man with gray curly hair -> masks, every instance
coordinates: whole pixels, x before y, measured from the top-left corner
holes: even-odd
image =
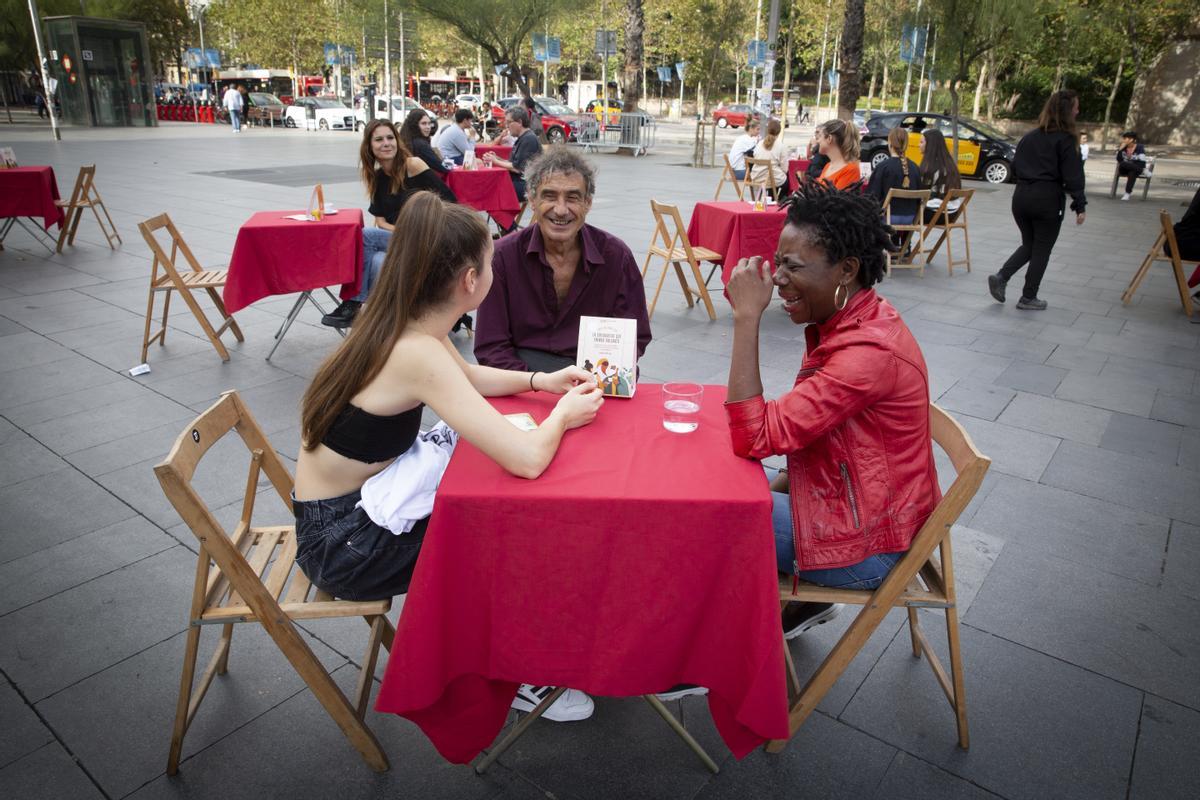
[[[500,368],[550,372],[575,363],[580,316],[631,318],[637,320],[639,358],[652,338],[641,274],[629,247],[617,237],[585,223],[595,190],[595,169],[575,151],[564,147],[551,147],[524,169],[535,223],[496,242],[493,259],[493,285],[478,311],[474,353],[479,364]]]

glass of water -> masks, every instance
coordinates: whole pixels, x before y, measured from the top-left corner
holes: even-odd
[[[663,425],[666,430],[676,433],[689,433],[697,430],[703,390],[703,386],[696,383],[667,383],[662,386],[663,408]]]

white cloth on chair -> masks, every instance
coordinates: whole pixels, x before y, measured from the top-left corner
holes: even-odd
[[[417,521],[428,516],[432,510],[436,491],[458,439],[458,434],[443,422],[438,422],[432,429],[419,435],[410,449],[397,458],[384,470],[368,479],[363,485],[358,506],[364,509],[372,521],[397,535],[409,532]]]

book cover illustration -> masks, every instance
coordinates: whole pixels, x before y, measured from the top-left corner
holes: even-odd
[[[16,168],[18,165],[14,152],[10,147],[0,148],[0,168]]]
[[[636,389],[637,335],[637,321],[633,319],[583,316],[580,320],[577,356],[577,365],[593,375],[605,396],[630,398],[634,396]]]
[[[537,430],[538,424],[530,414],[526,413],[514,413],[504,415],[512,424],[521,430],[528,431]]]

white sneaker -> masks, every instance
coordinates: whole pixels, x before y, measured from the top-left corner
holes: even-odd
[[[1122,197],[1121,198],[1122,201],[1128,201],[1132,198],[1130,193],[1124,193]]]
[[[586,720],[593,714],[594,704],[591,698],[584,692],[572,689],[566,689],[541,717],[549,720],[561,722]],[[554,691],[556,687],[521,684],[510,707],[518,711],[530,712]]]

